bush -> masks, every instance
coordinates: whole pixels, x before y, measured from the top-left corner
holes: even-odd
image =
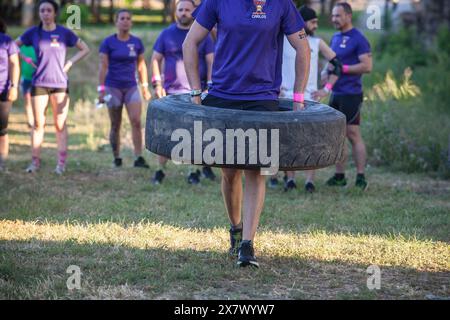
[[[76,6],[80,8],[80,21],[82,25],[86,25],[90,22],[91,14],[90,9],[87,5],[83,4],[77,4]],[[68,12],[68,8],[74,4],[66,4],[62,9],[61,7],[60,15],[59,19],[61,24],[66,24],[69,18],[71,17],[72,13],[70,15]]]

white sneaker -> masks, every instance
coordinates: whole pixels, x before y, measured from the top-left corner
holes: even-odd
[[[58,164],[55,169],[54,172],[56,174],[62,176],[65,171],[65,166],[63,165]]]
[[[27,168],[26,171],[28,173],[34,173],[38,171],[39,170],[39,166],[35,165],[36,164],[32,162]]]

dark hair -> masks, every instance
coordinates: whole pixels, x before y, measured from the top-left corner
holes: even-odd
[[[177,0],[175,6],[176,7],[182,2],[186,1],[191,3],[194,7],[194,8],[198,7],[194,4],[196,3],[192,0]]]
[[[352,9],[351,5],[346,2],[340,2],[335,4],[335,7],[342,7],[345,13],[353,15],[352,14]]]
[[[40,6],[45,3],[49,3],[53,8],[55,12],[55,14],[58,14],[59,10],[59,5],[53,0],[40,0],[37,7],[39,11]]]
[[[7,30],[7,26],[5,22],[1,17],[0,19],[0,33],[2,33],[6,34]]]
[[[132,15],[131,11],[127,9],[121,9],[117,11],[115,15],[115,21],[117,22],[119,17],[121,13],[127,13],[131,15]]]

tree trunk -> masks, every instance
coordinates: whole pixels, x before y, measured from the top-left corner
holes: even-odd
[[[109,21],[111,24],[114,23],[114,1],[112,0],[110,0],[109,15]]]
[[[22,6],[22,14],[21,25],[24,27],[28,27],[32,25],[34,21],[34,1],[32,0],[24,0]]]

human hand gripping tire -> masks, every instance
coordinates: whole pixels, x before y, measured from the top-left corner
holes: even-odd
[[[149,100],[153,97],[152,96],[148,88],[149,87],[143,87],[142,90],[142,94],[144,99],[148,101]]]
[[[304,110],[305,108],[305,104],[300,102],[293,102],[293,110],[296,111]]]
[[[191,102],[194,104],[201,105],[201,97],[199,96],[193,96],[195,97],[191,97]]]

